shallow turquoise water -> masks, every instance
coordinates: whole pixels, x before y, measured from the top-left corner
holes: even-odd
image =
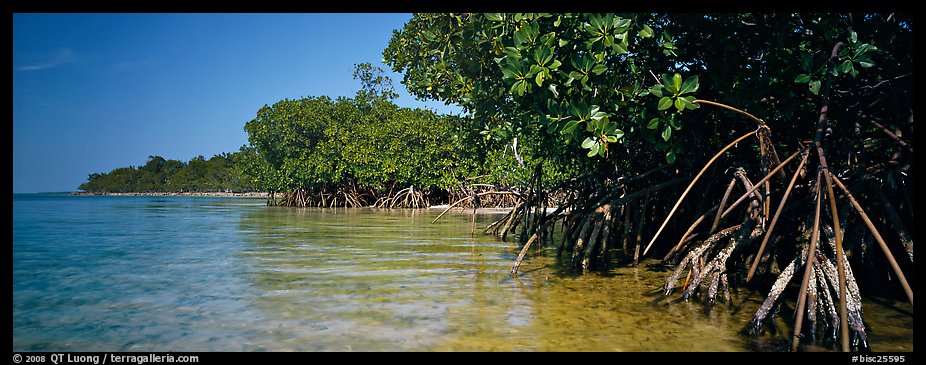
[[[759,340],[738,334],[757,308],[759,297],[746,293],[706,314],[698,303],[668,303],[656,293],[668,274],[654,266],[617,268],[604,274],[576,276],[561,271],[555,259],[541,255],[528,259],[517,279],[506,275],[517,253],[517,246],[486,236],[470,237],[470,216],[449,213],[436,224],[429,223],[440,211],[345,209],[335,210],[265,207],[263,199],[198,197],[117,197],[14,194],[13,212],[13,351],[362,351],[399,350],[676,351],[738,351],[772,349],[777,338]],[[874,350],[912,350],[912,315],[865,304]],[[477,224],[484,227],[492,216],[478,216]]]

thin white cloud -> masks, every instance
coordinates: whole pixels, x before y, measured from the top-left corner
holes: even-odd
[[[22,66],[15,67],[15,70],[20,71],[36,71],[50,69],[65,64],[73,62],[76,60],[76,56],[72,50],[68,48],[62,48],[53,56],[45,62]]]

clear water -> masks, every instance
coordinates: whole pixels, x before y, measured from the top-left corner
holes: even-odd
[[[470,237],[471,216],[450,213],[432,226],[437,211],[344,209],[334,210],[265,207],[263,199],[192,197],[81,197],[13,194],[13,351],[431,351],[731,351],[776,350],[786,334],[757,339],[739,334],[758,306],[760,297],[740,292],[732,303],[719,305],[708,314],[699,303],[670,303],[657,294],[668,273],[653,265],[615,269],[603,274],[573,275],[561,271],[555,259],[541,254],[526,260],[519,278],[506,275],[517,253],[517,246],[486,236]],[[896,302],[881,304],[866,302],[866,317],[873,348],[878,351],[913,351],[912,308]],[[483,228],[492,216],[478,216],[477,224]]]

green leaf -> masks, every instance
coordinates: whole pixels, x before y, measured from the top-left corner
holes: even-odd
[[[524,80],[522,80],[518,82],[520,85],[518,88],[518,95],[521,96],[525,93],[528,86],[528,83]]]
[[[596,139],[595,139],[591,137],[587,137],[581,144],[581,147],[586,149],[590,148],[596,143]]]
[[[551,60],[553,56],[552,52],[549,47],[541,47],[535,48],[534,55],[535,61],[540,65],[544,65]]]
[[[614,133],[617,129],[617,125],[616,123],[606,122],[604,126],[603,131],[602,133],[606,135],[613,135]]]
[[[855,50],[853,57],[857,58],[858,57],[862,55],[871,50],[877,49],[873,45],[866,43],[859,45]]]
[[[509,56],[517,59],[521,59],[522,57],[520,50],[514,47],[505,47],[503,51],[503,53],[504,53]]]
[[[622,33],[626,31],[629,27],[631,24],[631,19],[623,18],[615,18],[614,27],[614,32],[617,33]]]
[[[660,123],[658,122],[660,122],[659,118],[654,118],[650,120],[647,126],[648,129],[657,129]]]
[[[856,58],[856,62],[858,62],[860,67],[865,68],[873,67],[874,63],[868,56],[864,55],[863,55]]]
[[[548,68],[549,69],[554,71],[557,70],[561,63],[560,61],[553,59]]]
[[[696,100],[694,96],[684,96],[679,98],[686,100],[686,104],[685,107],[690,110],[692,110],[696,109],[700,107],[700,105],[693,102]]]
[[[803,70],[807,72],[811,72],[812,70],[813,64],[813,60],[809,53],[803,52],[801,52],[801,66]]]
[[[576,120],[571,120],[566,123],[561,132],[561,134],[563,134],[572,133],[578,125],[580,123]]]
[[[484,17],[489,20],[499,22],[504,21],[504,14],[502,13],[484,13]]]
[[[518,46],[525,42],[524,36],[523,32],[519,31],[515,31],[513,35],[513,45]],[[524,30],[524,26],[520,29]]]
[[[591,149],[587,155],[587,157],[592,157],[598,154],[599,152],[600,146],[601,145],[596,142],[589,148]]]
[[[535,81],[538,86],[538,87],[542,87],[543,82],[544,78],[544,73],[542,72],[538,72],[535,78]]]
[[[671,137],[672,133],[672,128],[668,125],[666,125],[663,129],[661,135],[664,141],[668,141]]]
[[[558,125],[557,123],[550,123],[546,130],[547,133],[552,133],[557,129]]]
[[[674,163],[676,160],[676,155],[674,151],[672,150],[668,150],[665,156],[667,163],[670,164],[674,164]]]
[[[601,17],[597,14],[593,13],[589,15],[589,23],[591,23],[587,26],[587,30],[590,30],[590,32],[594,32],[601,29],[603,25]]]
[[[699,87],[699,76],[692,76],[686,80],[682,83],[681,88],[679,94],[684,94],[697,91]]]
[[[673,84],[672,77],[672,75],[666,74],[662,74],[660,75],[661,77],[663,82],[662,83],[667,89]]]
[[[612,49],[619,54],[626,54],[629,52],[628,49],[628,45],[625,39],[623,42],[617,43],[612,44]]]
[[[857,33],[854,31],[850,31],[849,40],[850,43],[856,43],[857,41]]]
[[[658,105],[658,110],[665,110],[671,107],[672,105],[672,100],[670,97],[666,96],[660,99]]]
[[[599,75],[603,73],[607,70],[607,67],[603,64],[596,64],[592,69],[591,71],[597,75]]]
[[[673,75],[673,84],[674,88],[673,93],[678,94],[680,94],[680,92],[682,84],[682,78],[680,74],[677,73]]]
[[[644,24],[641,30],[637,33],[642,37],[647,38],[652,37],[654,33],[653,31],[648,25]]]
[[[676,98],[674,104],[677,110],[680,112],[684,110],[688,103],[684,98],[678,97],[680,98]]]
[[[814,94],[819,94],[821,83],[819,80],[816,80],[809,83],[809,85],[810,91]]]
[[[621,139],[625,134],[622,130],[618,129],[616,129],[613,133],[613,137],[615,137],[615,143],[617,139]]]
[[[659,84],[657,84],[650,89],[650,93],[657,97],[663,97],[663,89],[664,89],[663,85]]]
[[[794,80],[795,83],[806,83],[810,81],[811,80],[811,76],[806,74],[800,74],[796,76]]]
[[[840,73],[848,73],[850,68],[852,67],[852,63],[851,60],[846,60],[838,66],[837,65],[836,70]]]
[[[668,121],[669,127],[670,125],[673,129],[677,130],[681,129],[681,126],[679,122],[676,118],[670,118]]]

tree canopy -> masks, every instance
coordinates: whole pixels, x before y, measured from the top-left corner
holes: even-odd
[[[911,81],[912,57],[912,18],[903,14],[563,14],[469,14],[417,14],[401,29],[395,31],[383,56],[395,71],[404,73],[403,83],[416,96],[462,105],[480,121],[485,121],[485,133],[511,141],[515,136],[538,135],[546,151],[560,157],[578,154],[577,146],[588,156],[610,157],[612,164],[652,166],[662,157],[671,164],[693,146],[719,145],[735,129],[750,128],[721,110],[688,112],[698,106],[695,97],[722,102],[761,116],[783,142],[805,137],[816,127],[817,99],[829,51],[840,40],[848,45],[839,54],[834,102],[851,107],[892,87],[899,92]]]
[[[241,171],[238,167],[240,158],[245,157],[239,153],[222,153],[207,160],[202,156],[198,156],[186,162],[164,158],[160,156],[150,156],[145,164],[138,167],[132,166],[117,168],[107,173],[94,173],[89,175],[88,181],[80,185],[78,189],[93,193],[119,193],[142,192],[160,193],[173,192],[241,192],[254,190],[254,186],[247,184]]]
[[[447,189],[479,171],[486,152],[473,143],[478,136],[470,118],[438,114],[428,110],[397,107],[392,101],[397,95],[392,91],[391,81],[377,68],[366,63],[356,66],[354,77],[361,80],[362,88],[354,98],[307,97],[294,100],[286,99],[259,109],[256,118],[245,124],[250,144],[244,150],[249,156],[246,170],[254,183],[269,191],[334,190],[344,186],[369,190],[373,196],[397,187],[406,187]]]

